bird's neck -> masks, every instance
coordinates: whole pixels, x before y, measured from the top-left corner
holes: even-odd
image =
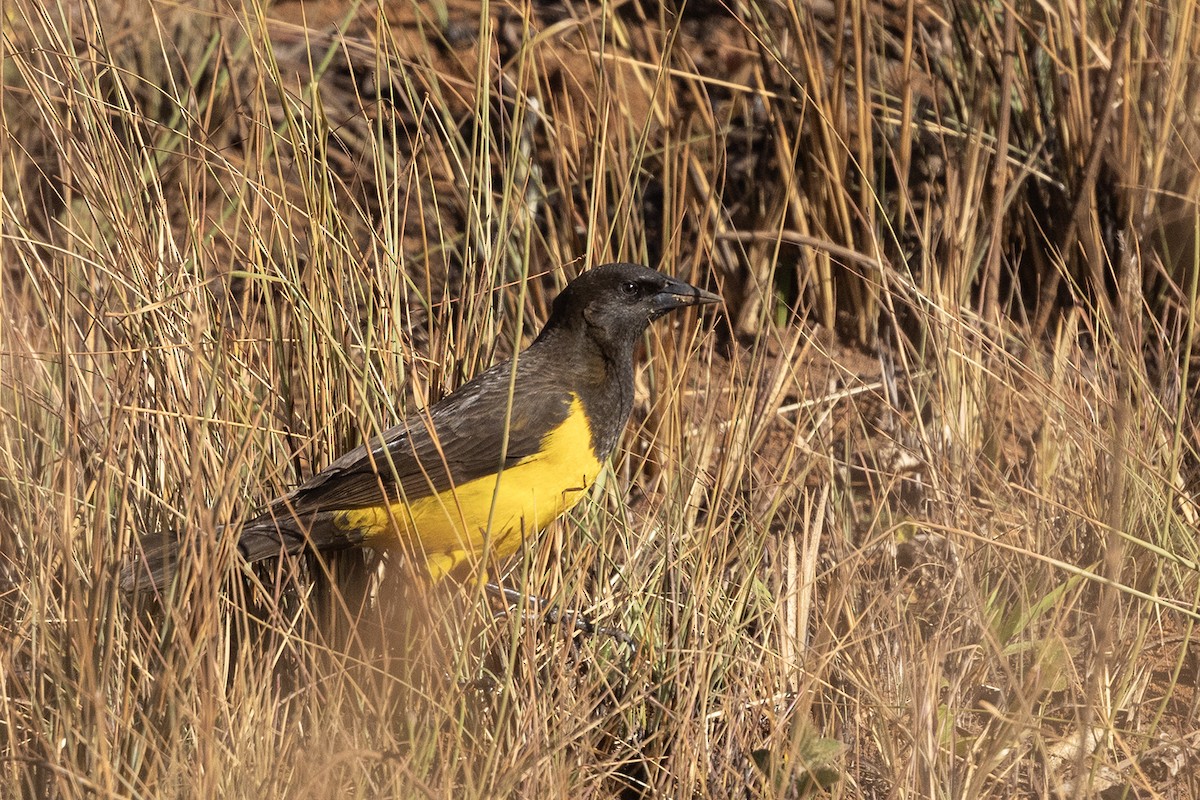
[[[593,444],[598,456],[605,458],[613,452],[626,426],[632,409],[634,384],[633,349],[631,345],[622,353],[605,352],[603,376],[589,375],[580,381],[578,393],[593,422]]]
[[[592,426],[593,445],[599,458],[604,459],[614,450],[626,425],[632,408],[634,384],[634,342],[599,342],[591,336],[568,335],[565,330],[539,339],[538,344],[552,351],[552,357],[575,366],[568,389],[578,396],[588,413]]]

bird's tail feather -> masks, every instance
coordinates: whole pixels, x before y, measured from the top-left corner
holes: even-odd
[[[182,543],[174,535],[156,534],[143,538],[139,544],[136,555],[124,565],[121,575],[121,586],[123,591],[130,593],[138,589],[163,588],[177,571]]]
[[[308,521],[310,528],[306,530],[297,520],[264,515],[247,523],[240,531],[237,548],[243,562],[253,563],[270,558],[314,551],[326,552],[345,549],[361,542],[361,537],[352,537],[337,529],[325,515],[318,514]],[[149,535],[141,541],[137,555],[126,564],[122,571],[121,586],[126,593],[139,589],[163,589],[178,571],[181,558],[188,545],[176,535],[170,534]]]

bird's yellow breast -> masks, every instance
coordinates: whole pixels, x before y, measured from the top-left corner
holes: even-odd
[[[539,451],[496,474],[489,474],[446,491],[407,503],[337,512],[333,521],[338,528],[365,534],[364,544],[374,547],[397,547],[417,557],[423,557],[434,580],[442,578],[462,562],[482,556],[504,558],[517,551],[525,534],[534,534],[574,505],[594,482],[602,466],[592,447],[592,432],[581,401],[574,394],[566,419],[543,437]]]

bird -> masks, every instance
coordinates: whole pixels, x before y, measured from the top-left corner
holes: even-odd
[[[591,487],[618,443],[632,411],[636,344],[653,321],[679,308],[722,302],[720,296],[641,265],[612,262],[581,273],[555,297],[547,322],[529,347],[481,373],[428,408],[404,417],[398,424],[333,461],[290,492],[274,500],[241,525],[236,547],[244,563],[313,552],[327,553],[361,547],[401,551],[436,582],[482,560],[508,558],[526,541],[576,504]],[[147,538],[121,575],[124,590],[166,586],[177,570],[182,548],[177,537]]]

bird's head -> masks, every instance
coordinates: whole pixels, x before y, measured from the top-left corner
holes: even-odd
[[[614,263],[599,266],[577,277],[555,299],[551,316],[543,330],[542,337],[556,329],[586,327],[590,336],[602,345],[623,349],[632,345],[652,321],[675,309],[694,305],[722,302],[719,296],[643,266],[625,263]]]

